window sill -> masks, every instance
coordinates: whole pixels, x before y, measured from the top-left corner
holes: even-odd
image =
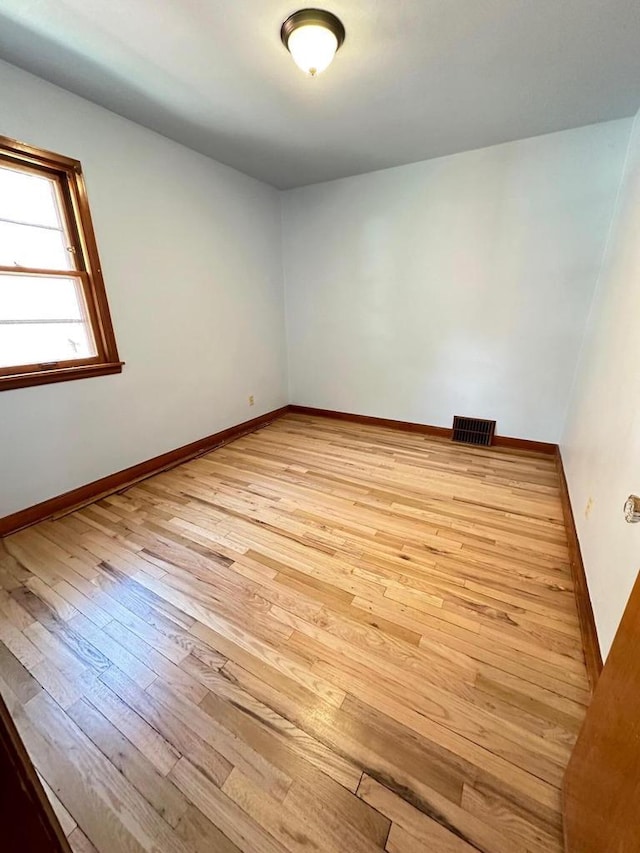
[[[0,376],[0,391],[52,383],[121,373],[124,362],[110,362],[106,363],[73,366],[27,373]]]

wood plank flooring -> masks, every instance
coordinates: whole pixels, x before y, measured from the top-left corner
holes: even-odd
[[[426,436],[297,415],[289,415],[258,432],[59,519],[17,533],[0,543],[0,688],[75,851],[210,851],[256,853],[335,851],[538,853],[562,851],[559,785],[589,699],[554,461],[546,456],[505,450],[469,448]]]

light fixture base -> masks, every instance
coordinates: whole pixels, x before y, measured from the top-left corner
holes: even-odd
[[[337,42],[337,51],[344,42],[346,34],[344,26],[338,17],[332,13],[325,10],[310,8],[300,10],[294,13],[287,18],[282,25],[280,34],[282,42],[287,49],[289,49],[288,42],[291,35],[295,30],[302,26],[309,25],[315,25],[322,26],[328,29],[335,35]]]

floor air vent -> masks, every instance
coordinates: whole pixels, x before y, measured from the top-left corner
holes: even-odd
[[[471,444],[475,445],[488,446],[492,444],[494,434],[496,425],[496,421],[473,418],[454,416],[453,429],[453,441]]]

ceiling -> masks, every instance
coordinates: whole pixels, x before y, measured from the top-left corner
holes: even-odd
[[[636,0],[319,0],[315,3],[336,13],[346,26],[347,38],[330,69],[315,79],[304,77],[279,41],[279,26],[288,15],[305,4],[281,0],[0,0],[0,57],[231,166],[282,189],[317,182],[633,114],[640,105],[640,3]]]

